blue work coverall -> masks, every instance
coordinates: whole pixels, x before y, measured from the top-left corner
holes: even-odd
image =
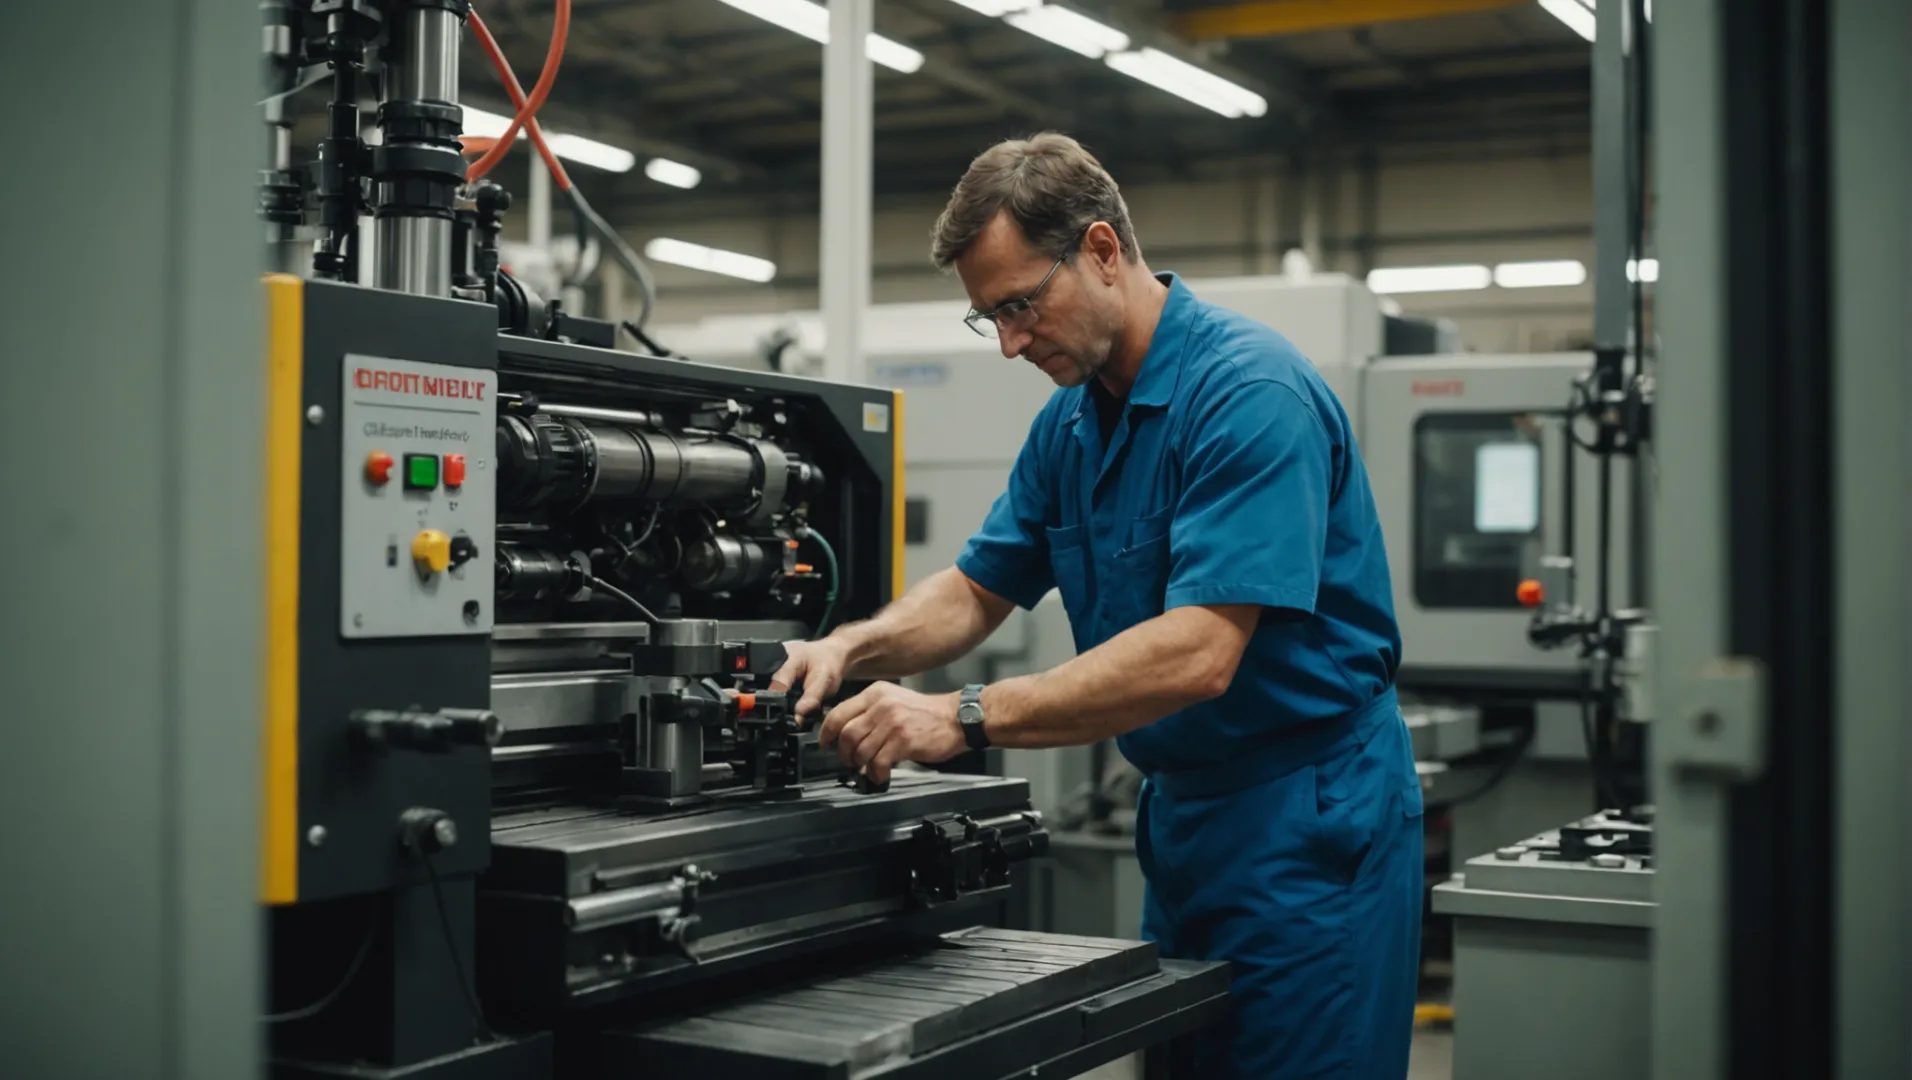
[[[1172,607],[1250,603],[1264,608],[1228,691],[1119,738],[1120,749],[1145,775],[1137,821],[1137,851],[1148,885],[1142,932],[1168,956],[1233,962],[1231,1024],[1194,1041],[1194,1076],[1398,1080],[1406,1073],[1417,974],[1422,890],[1421,792],[1392,684],[1401,649],[1383,543],[1366,473],[1346,413],[1313,366],[1281,334],[1237,314],[1202,302],[1173,274],[1164,274],[1170,292],[1141,369],[1106,443],[1088,387],[1058,390],[1036,418],[1004,492],[956,563],[977,584],[1026,608],[1058,588],[1079,650],[1086,651]]]

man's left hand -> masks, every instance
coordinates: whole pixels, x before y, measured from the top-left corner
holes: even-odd
[[[962,753],[968,747],[957,718],[959,694],[926,695],[889,683],[875,683],[856,696],[834,707],[819,729],[819,744],[827,749],[834,743],[841,759],[850,770],[866,772],[872,782],[882,784],[889,780],[891,768],[899,762],[939,763]]]

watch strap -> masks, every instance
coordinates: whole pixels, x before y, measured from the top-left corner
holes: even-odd
[[[980,699],[984,684],[968,684],[963,687],[959,695],[958,719],[968,747],[973,750],[986,748],[990,745],[984,726],[985,720]]]

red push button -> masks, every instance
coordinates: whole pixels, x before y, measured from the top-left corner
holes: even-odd
[[[365,474],[367,481],[374,485],[384,485],[390,480],[390,471],[394,464],[394,459],[390,454],[383,451],[374,451],[367,455],[365,466]]]
[[[466,456],[461,454],[445,455],[443,483],[448,488],[460,488],[465,478],[466,464]]]

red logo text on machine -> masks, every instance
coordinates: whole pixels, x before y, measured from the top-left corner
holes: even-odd
[[[1447,380],[1414,380],[1411,386],[1411,393],[1415,396],[1462,396],[1465,392],[1465,381],[1458,379]]]
[[[451,399],[484,400],[486,385],[485,381],[421,375],[414,373],[356,368],[353,375],[354,385],[359,389],[387,391]]]

